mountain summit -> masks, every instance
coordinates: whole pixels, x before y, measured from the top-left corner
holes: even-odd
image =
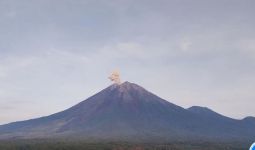
[[[114,84],[74,106],[61,112],[45,117],[7,124],[0,126],[0,139],[15,138],[71,138],[100,140],[141,141],[159,141],[184,140],[197,140],[201,139],[206,140],[250,140],[255,138],[255,127],[252,119],[240,120],[232,119],[221,115],[207,108],[200,107],[196,106],[186,109],[171,103],[161,98],[146,90],[140,86],[133,83],[125,82],[121,84]]]

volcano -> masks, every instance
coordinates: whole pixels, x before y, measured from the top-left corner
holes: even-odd
[[[14,138],[23,139],[46,138],[68,138],[87,139],[117,141],[162,141],[207,140],[214,140],[218,141],[227,140],[238,141],[251,140],[255,139],[255,117],[250,117],[240,120],[230,118],[217,113],[205,107],[194,106],[190,108],[186,109],[171,103],[151,93],[140,86],[133,83],[126,82],[121,84],[114,84],[110,86],[98,93],[70,108],[61,112],[48,116],[35,119],[11,123],[0,126],[0,139],[10,139]]]

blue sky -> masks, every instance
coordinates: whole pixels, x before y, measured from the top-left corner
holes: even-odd
[[[112,84],[107,78],[113,69],[120,70],[122,80],[136,83],[163,98],[185,108],[195,105],[205,106],[227,116],[240,119],[246,116],[255,116],[255,33],[254,26],[255,2],[250,0],[154,0],[29,0],[0,0],[0,124],[48,115],[68,108]]]

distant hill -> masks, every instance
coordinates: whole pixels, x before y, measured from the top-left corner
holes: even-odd
[[[171,103],[149,92],[140,86],[126,82],[119,85],[113,84],[100,92],[72,107],[61,112],[45,117],[12,123],[0,126],[0,139],[16,139],[51,138],[64,138],[98,140],[121,141],[143,141],[147,142],[187,141],[207,140],[220,141],[250,141],[255,139],[255,121],[254,117],[248,117],[242,120],[233,119],[219,114],[207,108],[196,106],[186,109]]]

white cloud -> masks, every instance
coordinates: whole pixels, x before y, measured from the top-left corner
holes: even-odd
[[[237,44],[237,48],[242,52],[247,54],[246,55],[250,56],[255,57],[255,39],[242,39],[241,41],[235,44],[236,46]]]
[[[186,51],[190,50],[190,49],[192,45],[192,43],[190,39],[183,39],[180,43],[180,49],[185,52]]]
[[[17,17],[15,16],[17,15],[16,11],[10,11],[6,13],[6,17],[11,18]]]
[[[150,56],[149,49],[146,50],[141,44],[133,42],[118,42],[120,43],[111,44],[106,45],[99,50],[99,53],[95,54],[98,56],[112,58],[131,58],[144,59]]]
[[[7,102],[14,103],[18,101],[30,101],[25,105],[18,104],[15,108],[22,107],[8,120],[8,111],[1,111],[1,119],[6,118],[5,122],[19,120],[26,115],[19,112],[26,110],[35,116],[39,114],[47,114],[61,110],[95,93],[110,84],[107,78],[112,69],[119,68],[124,80],[140,83],[150,89],[154,89],[159,96],[174,98],[173,102],[179,103],[183,106],[205,104],[220,109],[225,114],[229,114],[233,116],[251,114],[248,110],[238,112],[234,109],[225,110],[221,101],[226,101],[230,98],[244,106],[252,106],[250,100],[244,100],[254,98],[254,73],[254,28],[253,9],[246,4],[238,1],[231,4],[232,8],[216,7],[221,1],[213,1],[211,6],[207,3],[195,2],[183,4],[172,1],[152,1],[146,4],[142,1],[120,1],[112,0],[108,1],[94,2],[74,1],[64,2],[60,5],[53,1],[49,3],[45,1],[28,3],[17,1],[10,1],[0,6],[0,12],[6,21],[1,24],[0,29],[4,34],[0,34],[0,90],[2,89],[0,96],[1,106],[9,106]],[[240,3],[248,9],[240,9]],[[65,11],[70,8],[75,11]],[[202,13],[201,8],[207,8]],[[46,108],[41,111],[40,106]],[[239,94],[235,98],[234,93]]]

